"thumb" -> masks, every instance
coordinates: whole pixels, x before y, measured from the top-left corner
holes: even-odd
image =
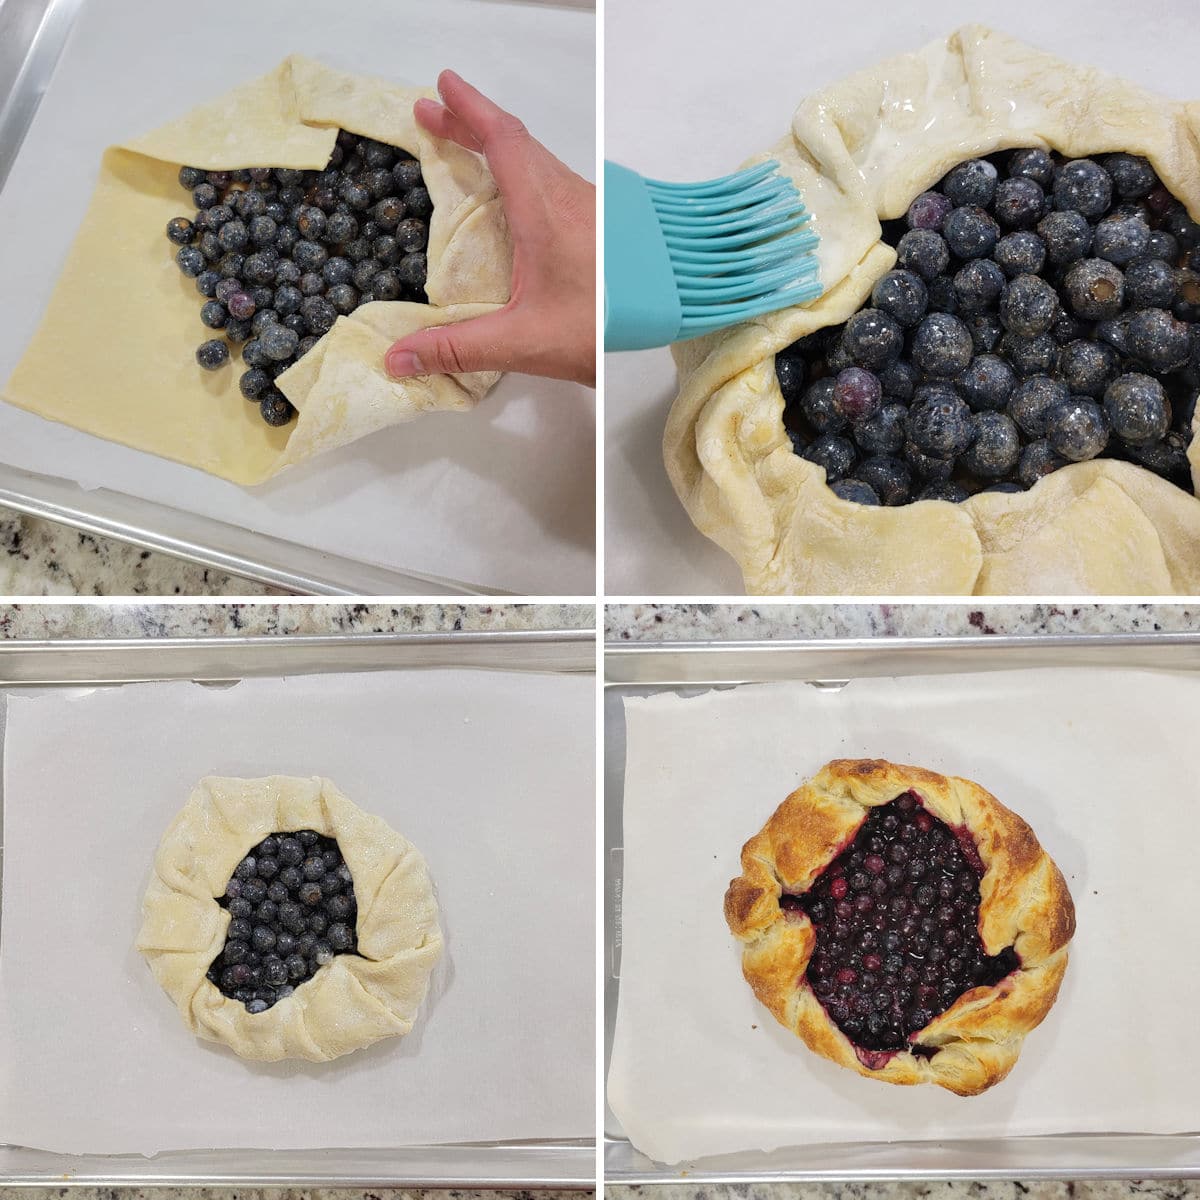
[[[390,377],[397,378],[436,374],[460,374],[484,371],[505,371],[511,367],[512,349],[504,335],[505,322],[498,315],[490,314],[464,322],[426,329],[403,338],[391,346],[385,356],[385,367]]]

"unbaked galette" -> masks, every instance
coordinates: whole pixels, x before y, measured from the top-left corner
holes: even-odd
[[[1058,995],[1075,926],[1074,906],[1062,876],[1027,824],[974,782],[879,760],[837,760],[828,764],[785,800],[741,852],[742,874],[730,883],[724,902],[727,924],[743,946],[743,973],[760,1001],[813,1051],[868,1078],[899,1084],[934,1083],[960,1095],[976,1095],[1003,1079],[1016,1063],[1024,1037],[1043,1020]]]
[[[769,594],[1192,594],[1200,588],[1200,449],[1193,437],[1200,356],[1200,105],[1171,101],[1092,69],[1062,61],[989,29],[971,25],[919,51],[889,60],[809,97],[796,110],[789,135],[753,162],[776,158],[812,209],[823,295],[818,300],[673,347],[681,384],[664,433],[665,464],[676,491],[697,526],[737,559],[750,592]]]
[[[243,1058],[268,1061],[290,1058],[325,1061],[411,1030],[443,946],[436,902],[423,856],[380,818],[365,814],[325,779],[276,776],[258,779],[205,778],[162,837],[143,904],[143,924],[136,944],[193,1034],[225,1044]]]

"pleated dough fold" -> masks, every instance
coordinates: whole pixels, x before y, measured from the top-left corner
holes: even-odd
[[[775,354],[805,335],[845,321],[867,301],[875,281],[895,264],[895,251],[881,240],[881,220],[902,216],[910,202],[959,161],[1017,147],[1051,148],[1074,158],[1123,150],[1148,157],[1172,193],[1200,219],[1200,102],[1175,103],[1094,69],[1067,62],[974,24],[913,54],[898,56],[825,89],[800,104],[789,135],[750,163],[776,158],[794,180],[814,215],[824,293],[818,300],[673,347],[681,385],[664,433],[664,459],[671,482],[696,526],[736,558],[750,594],[1141,594],[1194,594],[1200,590],[1200,500],[1141,467],[1107,458],[1064,467],[1021,494],[979,494],[960,504],[927,500],[896,508],[870,508],[840,499],[826,486],[824,470],[794,454],[783,423],[784,402],[774,372]],[[1200,438],[1188,447],[1194,483],[1200,487]]]
[[[294,1058],[326,1061],[412,1029],[443,946],[437,906],[424,859],[416,849],[381,819],[361,811],[327,779],[275,776],[258,779],[203,778],[163,836],[143,903],[143,924],[136,943],[157,980],[177,1006],[188,1028],[199,1037],[224,1043],[243,1058],[266,1061]],[[271,833],[310,829],[336,840],[353,877],[358,909],[358,954],[337,956],[295,991],[261,1014],[250,1014],[243,1003],[226,997],[205,976],[224,944],[230,917],[217,903],[235,867],[252,847]]]
[[[233,90],[143,137],[105,151],[94,195],[39,328],[3,392],[3,399],[52,420],[198,468],[246,486],[260,483],[293,464],[431,410],[471,408],[500,377],[492,372],[393,380],[385,373],[381,356],[391,342],[421,328],[463,321],[502,306],[509,298],[512,250],[499,193],[483,158],[423,131],[411,114],[416,99],[436,93],[339,72],[307,58],[292,55],[270,74]],[[429,304],[374,301],[339,319],[313,350],[276,380],[300,416],[285,428],[269,428],[238,390],[239,359],[213,373],[200,370],[193,355],[204,337],[195,282],[180,275],[164,232],[167,221],[190,208],[176,177],[181,164],[214,170],[259,166],[323,169],[340,128],[399,147],[417,156],[434,205],[427,250]]]

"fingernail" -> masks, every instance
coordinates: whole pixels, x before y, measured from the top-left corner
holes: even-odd
[[[414,352],[403,350],[390,350],[385,357],[385,366],[388,374],[396,378],[402,378],[426,373],[420,360]]]

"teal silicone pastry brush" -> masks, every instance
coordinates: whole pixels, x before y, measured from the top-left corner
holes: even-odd
[[[793,182],[779,172],[779,163],[772,160],[719,179],[696,183],[670,183],[647,179],[617,164],[605,162],[605,349],[630,350],[661,346],[709,333],[765,313],[814,300],[822,293],[815,253],[819,238],[807,225],[811,218]]]

